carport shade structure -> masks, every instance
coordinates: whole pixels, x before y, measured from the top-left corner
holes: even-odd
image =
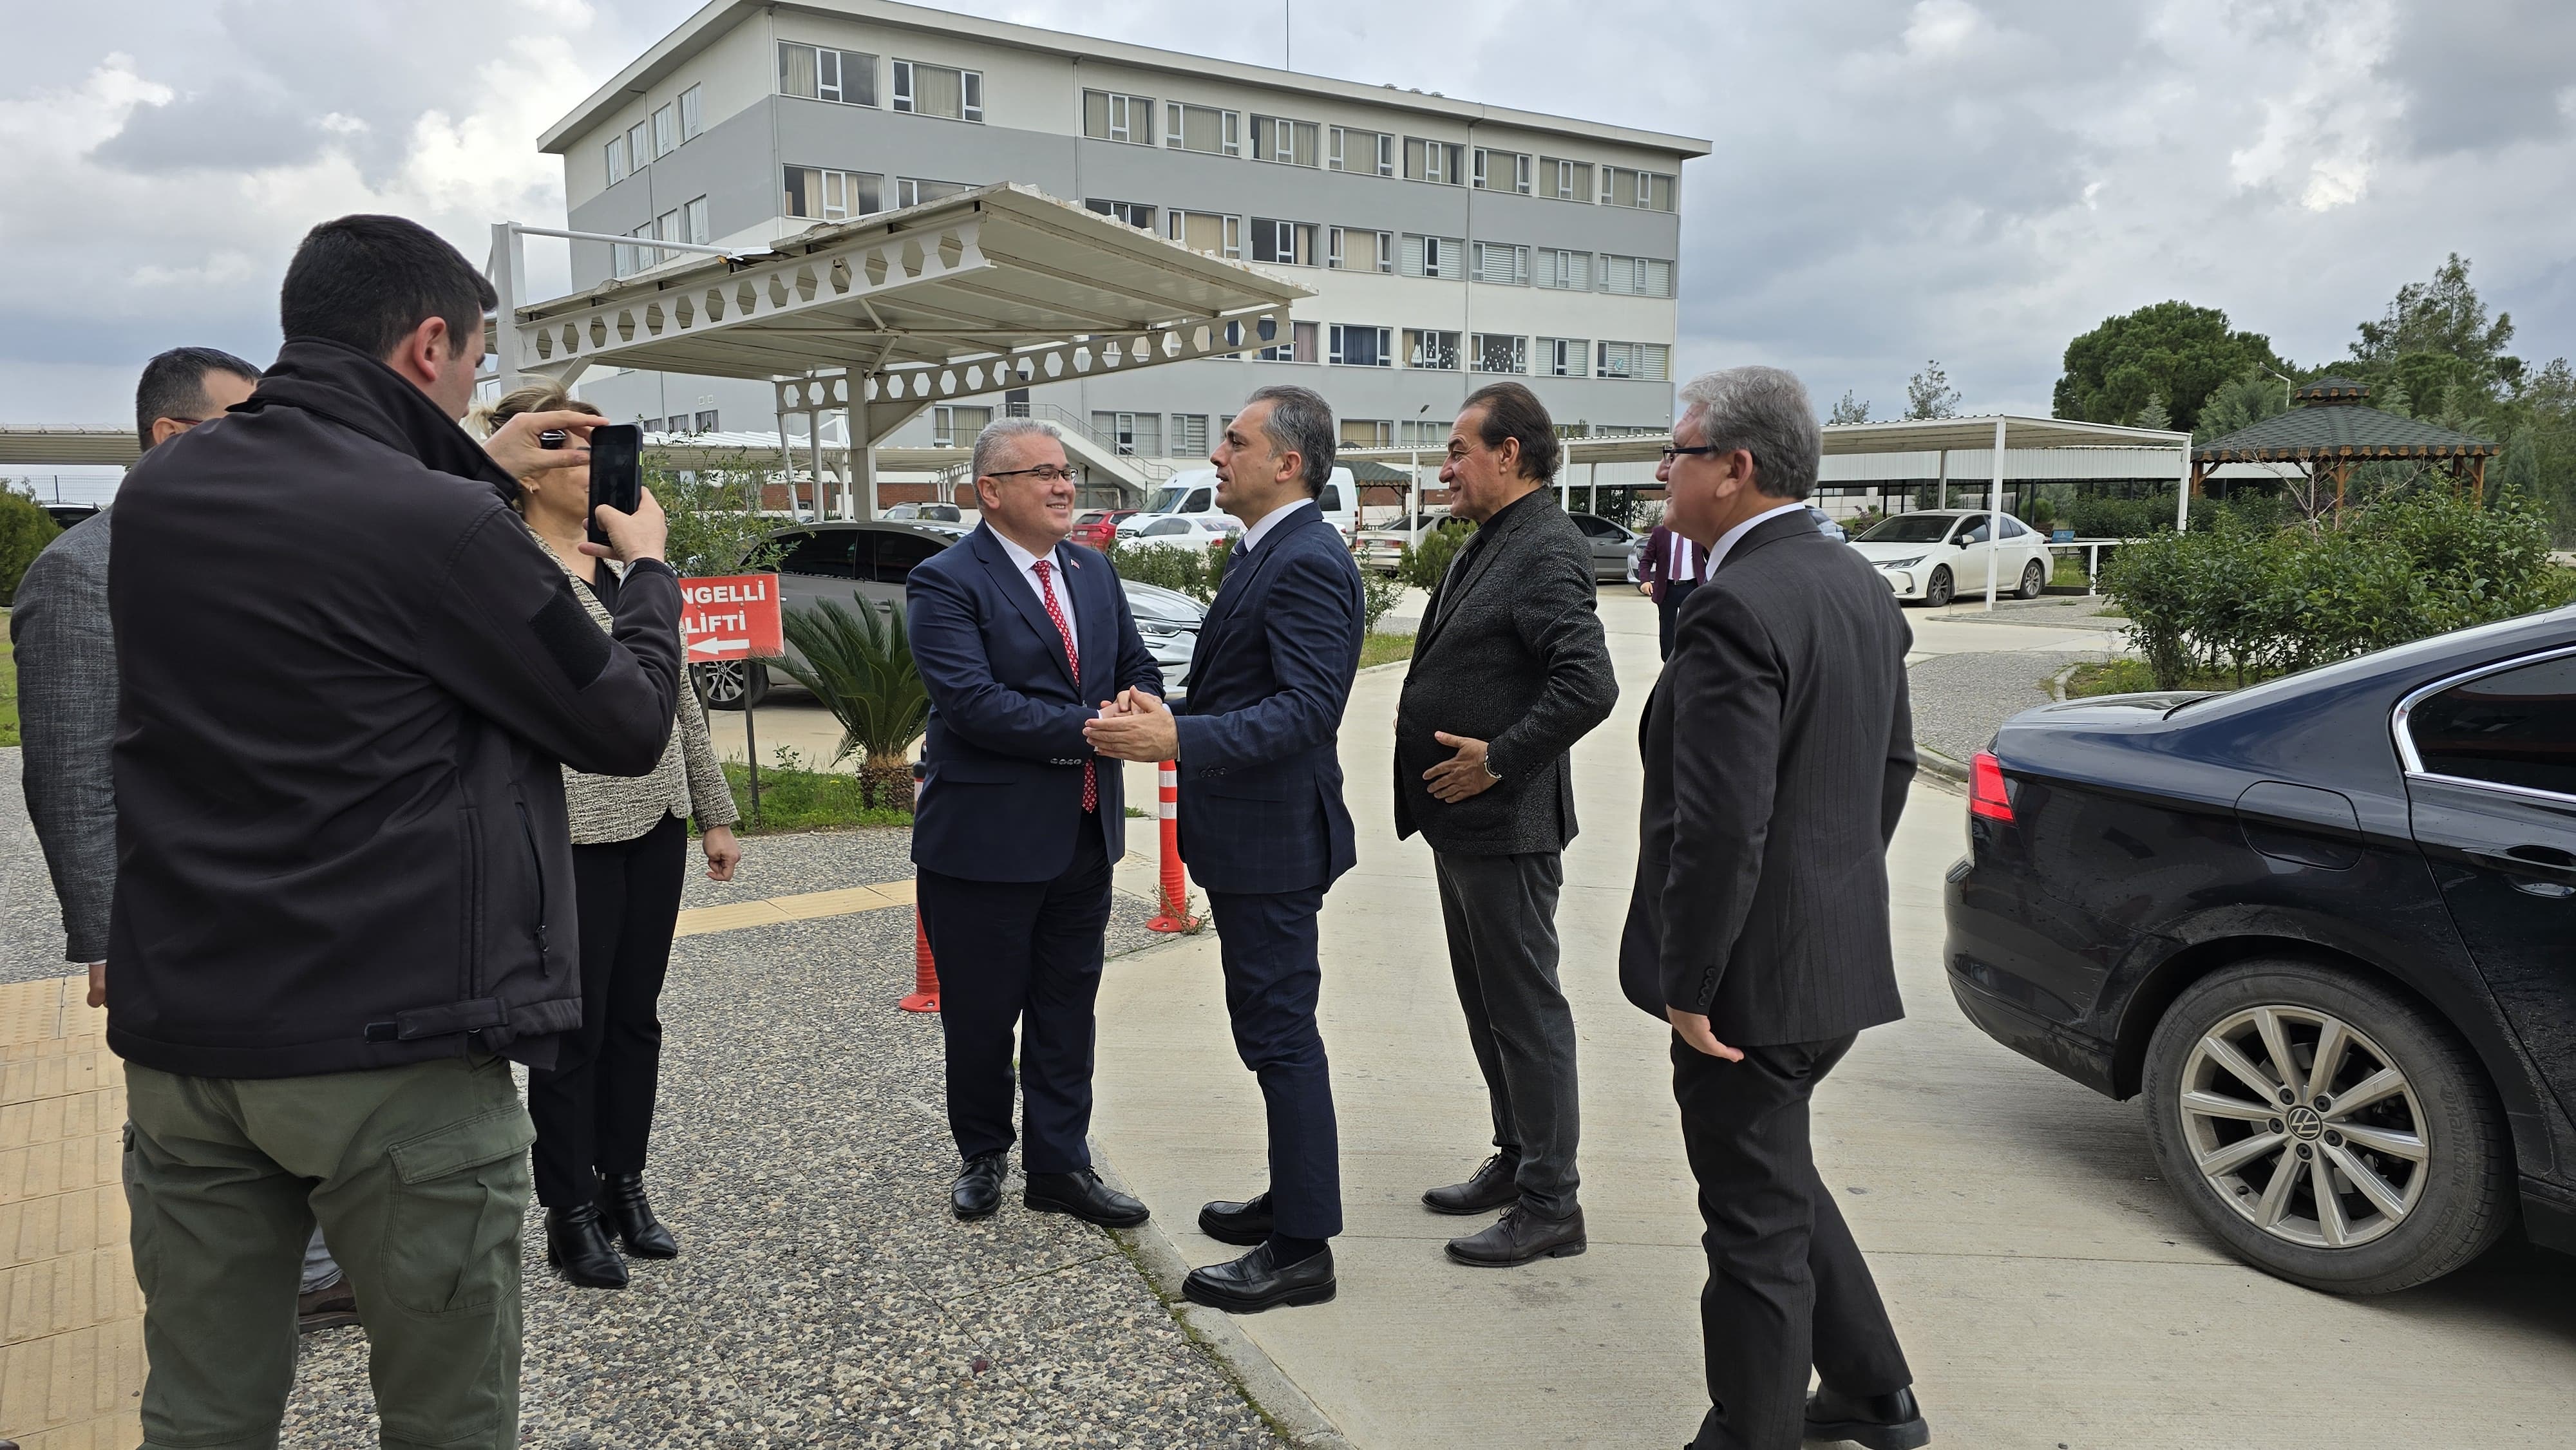
[[[2230,463],[2288,463],[2300,467],[2308,477],[2306,512],[2321,513],[2322,486],[2331,479],[2334,509],[2343,508],[2350,470],[2356,462],[2413,461],[2426,468],[2447,463],[2455,492],[2465,487],[2482,502],[2486,459],[2502,452],[2500,444],[2368,406],[2369,386],[2356,380],[2328,375],[2295,390],[2291,410],[2214,440],[2191,451],[2191,493],[2201,493],[2211,468]]]
[[[1313,292],[1243,264],[1206,255],[1017,184],[996,184],[914,207],[810,228],[751,255],[707,255],[705,249],[564,298],[529,305],[516,295],[525,270],[521,227],[496,224],[492,273],[503,302],[493,341],[505,386],[531,374],[571,383],[591,367],[619,367],[770,381],[782,421],[804,416],[810,441],[822,414],[846,412],[869,514],[876,512],[871,447],[931,404],[1047,382],[1243,352],[1285,336],[1291,303]]]

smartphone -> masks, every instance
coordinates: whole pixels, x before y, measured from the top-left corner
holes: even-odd
[[[642,485],[640,471],[641,428],[634,424],[601,424],[591,428],[588,446],[590,451],[588,536],[591,542],[605,545],[608,541],[597,521],[597,510],[602,504],[630,513],[639,508]]]

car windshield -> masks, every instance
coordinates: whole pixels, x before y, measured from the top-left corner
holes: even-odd
[[[1203,482],[1196,485],[1178,484],[1166,485],[1148,501],[1140,512],[1147,514],[1168,514],[1180,512],[1193,490],[1204,491],[1207,485]]]
[[[1870,543],[1930,544],[1940,541],[1954,521],[1954,516],[1938,514],[1908,514],[1888,518],[1861,534],[1857,542]]]

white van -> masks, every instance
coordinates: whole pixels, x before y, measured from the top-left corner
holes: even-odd
[[[1213,468],[1195,468],[1177,471],[1151,495],[1141,511],[1148,515],[1220,516],[1224,513],[1215,504],[1216,475]],[[1336,467],[1317,502],[1319,509],[1346,541],[1354,536],[1357,526],[1355,483],[1350,468]]]

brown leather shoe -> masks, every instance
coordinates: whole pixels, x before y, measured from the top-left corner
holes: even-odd
[[[310,1333],[318,1330],[360,1324],[360,1318],[353,1290],[344,1277],[317,1290],[299,1295],[298,1318],[299,1333]]]
[[[1523,1204],[1517,1203],[1494,1224],[1479,1233],[1449,1241],[1445,1249],[1454,1262],[1479,1267],[1514,1267],[1545,1258],[1568,1257],[1583,1254],[1588,1246],[1583,1216],[1579,1206],[1563,1219],[1544,1218]]]

